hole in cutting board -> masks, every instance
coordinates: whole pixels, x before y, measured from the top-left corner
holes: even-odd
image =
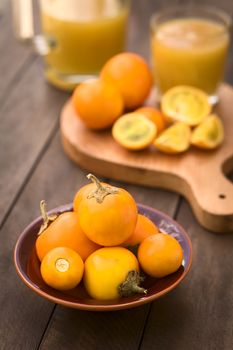
[[[225,199],[226,197],[226,195],[224,194],[219,194],[219,198],[221,199]]]

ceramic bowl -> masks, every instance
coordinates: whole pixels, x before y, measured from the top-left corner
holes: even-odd
[[[19,237],[14,250],[14,261],[17,272],[24,283],[35,292],[41,296],[55,303],[68,307],[79,309],[94,311],[109,311],[136,307],[152,301],[164,295],[176,287],[183,279],[187,274],[190,268],[192,260],[192,249],[191,242],[186,232],[180,225],[167,215],[157,210],[150,207],[138,204],[139,213],[143,214],[150,218],[159,228],[161,232],[165,232],[178,240],[183,250],[184,256],[182,264],[178,271],[163,278],[157,279],[146,276],[142,285],[149,291],[146,295],[139,294],[129,297],[125,297],[110,301],[100,301],[92,299],[87,293],[82,283],[74,289],[65,292],[56,290],[46,285],[41,276],[40,271],[40,263],[36,255],[35,248],[35,243],[38,231],[42,222],[42,217],[36,219],[26,227]],[[72,204],[68,204],[50,211],[50,213],[61,213],[72,210]]]

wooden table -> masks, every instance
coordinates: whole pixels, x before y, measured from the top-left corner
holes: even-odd
[[[0,62],[0,162],[0,219],[1,223],[0,242],[0,350],[67,349],[100,349],[143,350],[158,349],[231,350],[233,346],[233,235],[215,234],[208,232],[201,228],[195,219],[188,203],[178,195],[167,191],[117,183],[130,191],[137,201],[154,207],[167,213],[177,220],[189,232],[193,245],[193,265],[187,278],[173,291],[164,297],[142,307],[118,312],[96,313],[74,310],[55,305],[39,297],[25,286],[17,276],[13,263],[13,251],[15,243],[21,231],[31,220],[39,215],[39,201],[46,198],[49,208],[70,202],[77,189],[87,182],[84,171],[72,163],[65,155],[61,145],[59,131],[59,112],[69,95],[50,86],[43,80],[41,60],[35,55],[30,47],[22,47],[13,37],[10,20],[10,9],[7,1],[0,16],[1,29],[0,34],[1,57]],[[148,19],[151,13],[162,6],[162,1],[134,0],[129,30],[129,49],[149,58],[148,29]],[[233,83],[232,69],[233,55],[231,51],[226,77],[228,83]],[[233,11],[233,1],[214,1],[229,12]]]

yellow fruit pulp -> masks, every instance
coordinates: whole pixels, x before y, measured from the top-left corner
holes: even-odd
[[[189,148],[190,144],[191,131],[189,126],[182,122],[177,122],[168,128],[159,135],[159,136],[154,142],[155,147],[161,151],[165,153],[174,154],[176,153],[180,153],[185,151]]]
[[[162,111],[167,118],[171,121],[180,121],[185,123],[191,126],[197,125],[204,120],[211,110],[211,105],[208,100],[208,96],[201,90],[188,86],[178,86],[168,90],[163,96],[161,102],[161,107]]]
[[[128,149],[135,150],[140,150],[145,148],[149,146],[152,142],[156,136],[157,129],[154,123],[142,114],[137,112],[133,112],[124,115],[115,122],[113,126],[112,133],[113,137],[119,144]]]
[[[223,125],[221,120],[217,115],[213,114],[212,114],[193,130],[191,137],[191,144],[192,144],[200,148],[207,149],[213,149],[220,145],[222,142],[224,138],[224,130]]]

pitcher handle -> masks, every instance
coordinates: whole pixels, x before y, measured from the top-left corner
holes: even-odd
[[[12,4],[12,17],[14,33],[16,38],[21,41],[25,43],[32,43],[36,51],[39,55],[44,56],[48,54],[52,49],[56,47],[56,42],[55,38],[51,37],[47,37],[43,35],[39,34],[40,35],[35,35],[34,30],[33,7],[32,0],[11,0]]]
[[[34,37],[34,30],[33,21],[34,23],[33,15],[32,0],[11,0],[12,10],[12,14],[13,28],[16,38],[24,42],[28,42],[32,40]]]

